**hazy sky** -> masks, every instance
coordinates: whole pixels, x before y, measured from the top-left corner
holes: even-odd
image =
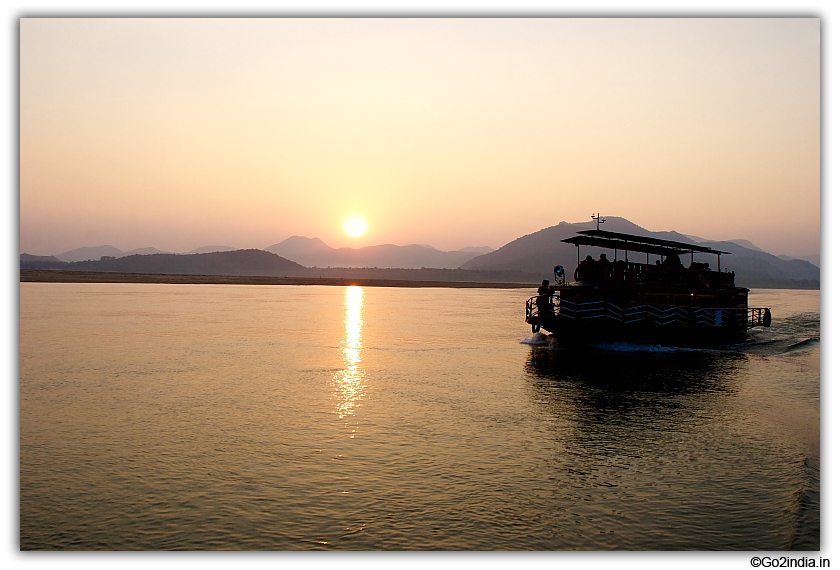
[[[446,250],[477,245],[497,246],[562,221],[585,221],[593,212],[626,218],[652,230],[675,230],[712,239],[746,238],[774,254],[817,254],[820,246],[820,23],[819,19],[487,19],[21,19],[20,24],[20,251],[54,255],[77,247],[110,244],[124,250],[147,246],[182,252],[207,244],[265,248],[294,234],[321,238],[332,246],[424,243]],[[342,228],[351,215],[365,219],[368,232],[352,238]]]

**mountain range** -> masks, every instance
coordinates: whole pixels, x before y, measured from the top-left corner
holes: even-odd
[[[281,242],[270,246],[266,250],[309,267],[367,267],[417,269],[425,267],[431,268],[452,269],[460,268],[464,263],[477,256],[493,251],[490,247],[473,247],[455,251],[442,251],[427,245],[414,244],[403,246],[388,244],[355,248],[332,248],[318,238],[309,238],[301,236],[293,236]]]
[[[310,238],[299,236],[294,236],[264,249],[308,267],[363,267],[419,269],[424,267],[450,269],[456,269],[473,257],[493,251],[489,246],[469,247],[456,251],[445,252],[428,245],[415,244],[404,246],[399,246],[390,244],[357,248],[332,248],[318,238]],[[172,254],[173,252],[164,251],[149,247],[127,251],[123,251],[111,245],[79,248],[54,256],[58,261],[71,262],[99,260],[104,256],[118,258],[128,257],[133,255]],[[215,245],[197,248],[181,255],[229,251],[233,251],[237,248],[226,246]],[[50,256],[36,256],[45,258]]]
[[[225,246],[206,246],[185,254],[167,253],[151,248],[123,252],[112,246],[81,248],[56,256],[36,256],[21,254],[21,268],[119,272],[254,275],[308,275],[314,270],[321,275],[329,267],[329,274],[337,276],[342,272],[355,274],[363,268],[378,272],[417,271],[418,280],[423,272],[442,271],[453,280],[491,280],[490,275],[503,276],[506,281],[531,282],[536,278],[550,277],[553,266],[563,264],[569,277],[579,261],[575,246],[561,242],[579,231],[592,228],[592,222],[570,223],[562,222],[512,241],[497,250],[487,247],[473,247],[447,252],[425,245],[398,246],[390,244],[357,248],[332,248],[319,239],[295,236],[261,250],[238,250]],[[652,232],[620,217],[609,217],[603,230],[697,244],[730,253],[721,257],[721,268],[736,271],[738,284],[749,287],[819,288],[820,269],[809,261],[774,255],[763,251],[747,240],[739,239],[722,242],[681,234],[675,231]],[[717,266],[717,256],[697,253],[694,260]],[[594,248],[581,248],[580,256],[601,253]],[[645,261],[644,254],[630,253],[630,261]]]

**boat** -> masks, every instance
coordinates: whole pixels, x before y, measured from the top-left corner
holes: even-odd
[[[567,281],[563,266],[555,266],[555,285],[544,281],[536,296],[526,302],[526,321],[535,333],[548,331],[562,346],[617,341],[667,346],[698,347],[746,342],[749,329],[758,326],[770,327],[772,318],[770,308],[748,308],[748,288],[735,286],[735,273],[720,268],[721,256],[730,253],[694,244],[601,230],[599,225],[605,221],[598,216],[596,229],[577,232],[574,236],[561,241],[577,246],[578,264],[573,274],[573,281]],[[613,253],[611,261],[604,252],[597,261],[590,256],[580,260],[580,246],[596,247]],[[717,267],[713,270],[708,262],[694,261],[697,256],[717,256]],[[683,264],[681,256],[691,256],[687,266]],[[636,261],[630,261],[629,252],[634,252]],[[646,260],[641,263],[639,254],[644,254]]]

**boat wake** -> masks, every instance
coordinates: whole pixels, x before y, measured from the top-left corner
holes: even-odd
[[[798,342],[785,348],[783,352],[792,352],[806,349],[811,347],[815,345],[819,345],[820,340],[817,338],[808,338],[808,339]]]
[[[756,340],[732,346],[732,350],[738,350],[746,353],[767,356],[804,353],[813,350],[819,350],[821,340],[817,337],[808,337],[803,339],[801,336],[795,337],[782,336],[779,338],[773,338]]]
[[[520,344],[525,344],[535,346],[546,346],[550,344],[554,339],[548,335],[544,334],[540,332],[524,337],[519,339]]]

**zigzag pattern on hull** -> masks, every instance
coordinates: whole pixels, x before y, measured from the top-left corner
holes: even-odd
[[[543,316],[556,317],[563,319],[594,321],[605,321],[628,326],[650,325],[668,327],[722,328],[734,327],[745,331],[749,327],[761,325],[766,309],[703,308],[659,305],[635,305],[624,307],[608,301],[599,301],[575,303],[554,295],[548,307],[549,315],[541,314],[535,296],[526,303],[526,319]]]

